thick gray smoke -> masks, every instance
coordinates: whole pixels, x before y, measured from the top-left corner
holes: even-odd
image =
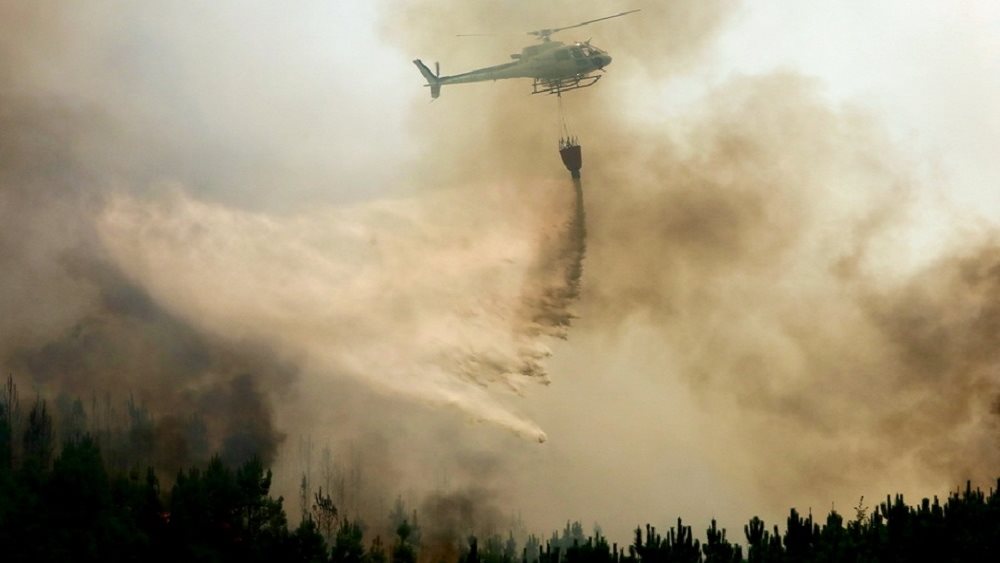
[[[460,546],[465,546],[470,536],[485,538],[509,528],[509,519],[505,517],[497,505],[493,492],[480,487],[470,487],[448,491],[436,491],[427,495],[422,502],[420,512],[428,524],[424,529],[422,535],[422,550],[421,557],[427,560],[449,561],[458,559]]]
[[[129,282],[102,249],[92,222],[102,203],[102,192],[92,186],[97,181],[75,145],[77,135],[101,136],[107,123],[99,117],[66,109],[55,102],[5,94],[0,123],[0,219],[4,226],[0,264],[5,274],[0,282],[0,299],[4,300],[0,354],[4,365],[26,392],[38,392],[50,398],[78,398],[89,405],[91,397],[111,394],[119,415],[106,424],[124,424],[124,402],[131,392],[156,413],[156,432],[170,434],[178,422],[200,417],[206,424],[204,439],[227,460],[238,461],[255,454],[273,460],[282,435],[272,424],[268,394],[271,378],[291,378],[296,370],[262,348],[210,339],[156,304],[144,289]],[[151,460],[170,469],[205,459],[209,451],[195,451],[184,439],[158,439]]]
[[[558,133],[555,100],[528,95],[525,81],[450,87],[431,105],[410,58],[440,59],[446,75],[502,60],[528,43],[524,35],[501,45],[454,38],[455,32],[522,31],[582,21],[609,12],[605,2],[379,2],[381,36],[401,50],[389,58],[325,28],[325,21],[356,21],[341,3],[307,2],[295,10],[265,2],[213,6],[32,3],[0,4],[0,303],[0,352],[5,366],[44,392],[88,395],[109,388],[132,391],[155,411],[161,433],[182,453],[190,416],[205,416],[213,448],[273,453],[284,435],[311,434],[340,446],[359,436],[367,488],[401,487],[434,500],[481,489],[476,471],[464,471],[445,486],[426,477],[462,466],[462,451],[479,448],[501,476],[488,492],[504,510],[523,508],[535,527],[580,516],[622,533],[643,519],[722,516],[732,529],[749,510],[777,512],[796,502],[819,508],[893,490],[936,492],[967,478],[991,479],[998,462],[998,236],[994,226],[959,220],[927,204],[937,186],[922,185],[907,157],[863,110],[831,105],[816,82],[791,73],[732,77],[691,103],[680,119],[637,114],[671,80],[697,63],[734,11],[726,1],[633,2],[643,12],[568,35],[608,49],[616,60],[598,86],[565,96],[568,120],[585,147],[586,239],[580,186],[570,190],[553,144]],[[553,437],[544,449],[484,425],[463,425],[462,417],[490,421],[524,435]],[[412,97],[397,86],[412,76]],[[931,236],[927,216],[943,225]]]
[[[753,446],[744,455],[761,465],[760,487],[809,491],[818,481],[834,487],[888,473],[901,481],[935,475],[941,485],[969,478],[988,481],[999,462],[994,409],[998,363],[995,312],[998,298],[996,233],[989,229],[961,231],[945,247],[908,249],[898,242],[918,228],[911,220],[919,208],[906,170],[874,126],[861,116],[827,109],[808,83],[790,75],[738,81],[712,99],[684,144],[662,143],[656,158],[637,163],[627,180],[631,197],[606,197],[595,205],[603,211],[591,221],[595,239],[609,244],[590,253],[603,274],[589,281],[591,314],[622,327],[637,315],[660,332],[675,354],[671,368],[717,418],[732,422],[732,438]],[[762,461],[779,456],[787,462],[780,468]],[[623,244],[633,245],[630,254],[611,250]]]

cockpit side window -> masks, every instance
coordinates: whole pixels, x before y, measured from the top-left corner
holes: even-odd
[[[572,53],[573,58],[583,58],[584,56],[582,50],[578,47],[573,47],[570,49],[571,55]]]

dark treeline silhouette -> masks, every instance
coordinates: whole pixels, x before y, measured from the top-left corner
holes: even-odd
[[[455,530],[446,549],[423,536],[415,511],[408,512],[399,498],[386,519],[389,539],[371,533],[363,521],[338,511],[328,491],[315,491],[297,526],[289,526],[282,497],[270,497],[271,472],[257,456],[236,464],[215,456],[202,464],[178,470],[165,489],[151,459],[119,452],[108,458],[104,448],[117,441],[91,432],[84,424],[56,423],[46,401],[37,397],[29,408],[21,403],[11,378],[0,392],[0,561],[142,561],[243,562],[266,561],[353,563],[575,563],[898,562],[921,561],[947,562],[1000,561],[1000,480],[987,494],[969,483],[942,502],[936,497],[911,506],[901,496],[889,497],[869,512],[861,500],[850,522],[832,510],[821,523],[792,509],[782,530],[755,517],[743,527],[743,537],[733,538],[713,520],[702,541],[681,519],[664,532],[648,525],[636,529],[631,545],[610,544],[598,528],[588,537],[579,522],[570,523],[543,543],[538,536],[528,535],[520,548],[513,532],[469,536],[467,530]],[[131,402],[132,430],[143,427],[144,411]],[[60,448],[55,448],[57,428],[63,428]],[[145,445],[149,437],[138,433],[132,438]]]

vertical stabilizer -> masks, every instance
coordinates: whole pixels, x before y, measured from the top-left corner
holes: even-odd
[[[440,72],[438,63],[435,63],[435,72],[432,73],[431,70],[420,60],[418,59],[413,61],[416,66],[427,81],[427,86],[431,87],[431,95],[432,99],[438,98],[440,94],[441,82],[439,76]]]

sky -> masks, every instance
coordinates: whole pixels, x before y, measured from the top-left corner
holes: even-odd
[[[762,73],[785,67],[818,79],[831,101],[858,106],[882,119],[898,144],[915,153],[914,160],[932,160],[934,168],[921,172],[946,174],[953,187],[949,192],[957,204],[995,214],[998,203],[996,191],[987,187],[999,172],[989,153],[1000,126],[996,96],[1000,83],[997,57],[1000,10],[991,2],[882,2],[876,6],[862,2],[816,2],[806,7],[790,2],[765,1],[744,4],[729,30],[720,36],[715,55],[697,80],[712,80],[731,73]]]
[[[714,517],[734,535],[754,513],[778,523],[789,507],[852,514],[856,502],[899,491],[915,496],[942,494],[969,479],[988,485],[997,466],[1000,311],[999,164],[992,154],[1000,139],[1000,9],[992,2],[599,2],[385,2],[224,2],[195,7],[179,1],[141,7],[125,2],[0,4],[0,219],[8,227],[0,246],[3,363],[27,388],[54,395],[126,388],[150,404],[166,435],[188,414],[207,416],[215,444],[233,456],[259,450],[276,466],[281,494],[293,499],[301,470],[321,481],[322,448],[364,477],[359,498],[341,500],[371,520],[398,494],[444,523],[450,499],[474,499],[478,526],[496,526],[512,514],[543,535],[571,519],[600,524],[613,540],[627,541],[636,524],[670,525],[678,515],[700,528]],[[575,191],[555,152],[559,126],[556,99],[531,95],[528,81],[448,86],[433,103],[412,60],[439,61],[444,75],[502,62],[529,42],[528,29],[563,25],[637,7],[640,13],[565,33],[561,40],[590,39],[615,59],[597,86],[565,95],[563,115],[585,151],[581,191]],[[163,452],[167,465],[188,461],[180,452]],[[454,34],[484,32],[497,37],[459,38]]]

